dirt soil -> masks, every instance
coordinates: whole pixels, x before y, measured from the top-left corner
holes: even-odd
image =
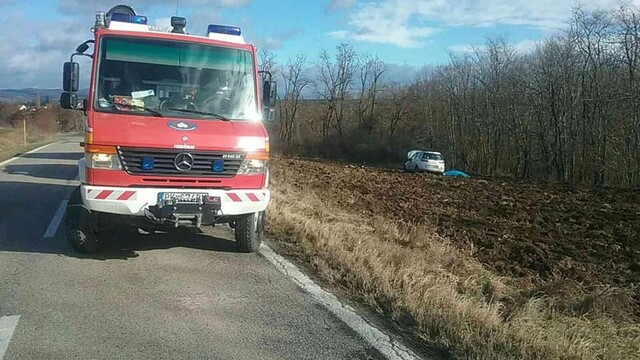
[[[312,187],[333,205],[372,216],[383,216],[402,223],[421,223],[435,226],[439,234],[445,236],[464,249],[473,249],[478,260],[498,274],[532,282],[544,282],[554,279],[572,279],[582,284],[607,285],[633,289],[640,283],[640,189],[594,188],[556,184],[544,184],[512,181],[452,178],[423,174],[409,174],[394,170],[367,168],[338,164],[281,158],[273,160],[272,171],[280,178],[284,177],[291,186],[302,188]]]

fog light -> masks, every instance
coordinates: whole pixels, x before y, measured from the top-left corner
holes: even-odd
[[[150,157],[144,157],[142,160],[142,169],[148,171],[154,170],[155,164],[154,158]]]
[[[212,166],[212,171],[215,172],[223,172],[224,170],[224,161],[221,159],[215,159]]]

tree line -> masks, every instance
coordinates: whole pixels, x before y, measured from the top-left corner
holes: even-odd
[[[357,53],[350,44],[339,44],[334,55],[323,50],[314,62],[302,54],[279,65],[269,51],[259,53],[262,66],[278,75],[281,99],[278,122],[270,126],[276,149],[290,155],[317,156],[372,163],[401,164],[408,150],[418,148],[438,150],[444,154],[448,166],[475,174],[601,185],[636,186],[640,184],[640,14],[636,8],[623,7],[615,11],[575,9],[563,32],[539,42],[531,51],[519,51],[504,38],[490,38],[485,44],[466,53],[451,54],[449,63],[433,67],[425,67],[411,83],[397,83],[386,78],[387,65],[375,56]],[[303,94],[313,94],[310,99]]]

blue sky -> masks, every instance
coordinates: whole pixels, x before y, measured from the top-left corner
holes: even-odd
[[[332,50],[341,42],[351,43],[358,52],[376,55],[389,64],[401,76],[411,76],[419,67],[447,62],[450,52],[464,52],[476,45],[482,45],[488,36],[504,36],[520,50],[527,51],[534,48],[537,41],[562,29],[576,2],[561,0],[312,0],[178,0],[178,14],[187,17],[189,33],[203,34],[208,23],[241,25],[246,38],[260,47],[271,49],[280,63],[303,52],[312,63],[322,49]],[[93,23],[95,11],[108,9],[119,2],[95,0],[0,0],[0,22],[5,29],[0,34],[0,88],[35,87],[58,87],[62,63],[77,44],[91,37],[89,30]],[[128,0],[139,12],[148,16],[152,24],[165,25],[176,12],[176,0]],[[616,8],[623,3],[617,0],[592,0],[581,4],[588,8]],[[640,0],[626,1],[637,6]]]

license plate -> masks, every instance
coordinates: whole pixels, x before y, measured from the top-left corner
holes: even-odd
[[[207,196],[207,194],[195,193],[160,193],[160,199],[162,203],[179,204],[198,204],[203,202],[203,197]]]

